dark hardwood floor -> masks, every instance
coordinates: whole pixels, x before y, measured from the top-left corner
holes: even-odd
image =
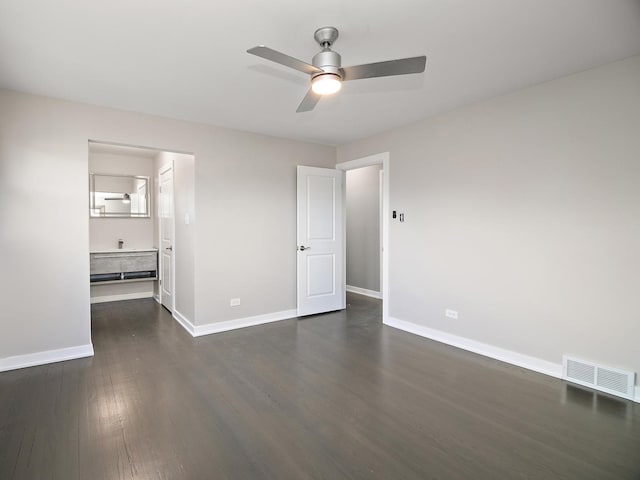
[[[95,357],[0,373],[0,479],[112,480],[117,479],[547,479],[640,479],[640,405],[568,386],[561,381],[440,344],[382,325],[379,301],[351,294],[347,311],[281,322],[193,339],[154,300],[137,300],[92,306]]]

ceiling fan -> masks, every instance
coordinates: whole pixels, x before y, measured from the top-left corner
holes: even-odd
[[[339,33],[335,27],[323,27],[315,31],[314,38],[323,49],[313,57],[311,64],[302,61],[262,45],[247,49],[248,53],[267,59],[310,75],[312,85],[298,107],[296,112],[306,112],[312,110],[323,95],[329,95],[339,91],[343,81],[418,73],[425,72],[426,56],[413,57],[346,67],[341,67],[341,56],[330,48],[338,37]]]

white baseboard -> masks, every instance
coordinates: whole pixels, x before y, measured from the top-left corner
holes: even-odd
[[[558,364],[508,350],[430,328],[410,322],[389,317],[385,324],[392,327],[459,348],[521,367],[557,378],[561,378],[562,374],[562,364]]]
[[[382,295],[381,292],[366,289],[358,287],[347,285],[346,286],[346,291],[349,292],[358,294],[378,299],[382,299]]]
[[[29,354],[13,356],[0,359],[0,372],[34,366],[93,356],[94,354],[92,343],[78,346],[39,352]]]
[[[634,401],[638,403],[640,403],[640,386],[636,386],[635,389],[635,396]]]
[[[161,303],[160,298],[158,294],[154,294],[153,297],[154,299],[157,303]]]
[[[149,298],[154,297],[153,292],[139,292],[137,293],[130,293],[111,295],[91,297],[90,302],[91,304],[98,303],[102,303],[116,301],[136,299]]]
[[[192,322],[175,309],[172,313],[173,318],[192,336],[197,336],[195,335],[196,329]]]
[[[293,309],[283,311],[260,315],[201,325],[196,325],[194,335],[195,337],[228,331],[268,323],[294,318],[297,316],[297,311]]]
[[[196,337],[228,331],[268,323],[294,318],[297,316],[297,311],[293,309],[273,313],[218,322],[201,325],[195,325],[188,319],[177,311],[172,312],[173,317],[191,336]]]

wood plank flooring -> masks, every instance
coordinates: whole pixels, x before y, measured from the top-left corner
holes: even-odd
[[[382,325],[379,301],[350,293],[347,311],[291,320],[193,339],[152,299],[99,304],[92,306],[95,357],[0,373],[0,479],[88,479],[493,479],[640,479],[640,405],[568,386],[561,381],[440,344]]]

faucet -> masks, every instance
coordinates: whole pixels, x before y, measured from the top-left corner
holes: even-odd
[[[119,239],[118,242],[118,249],[122,249],[124,244],[124,240],[123,239]]]

